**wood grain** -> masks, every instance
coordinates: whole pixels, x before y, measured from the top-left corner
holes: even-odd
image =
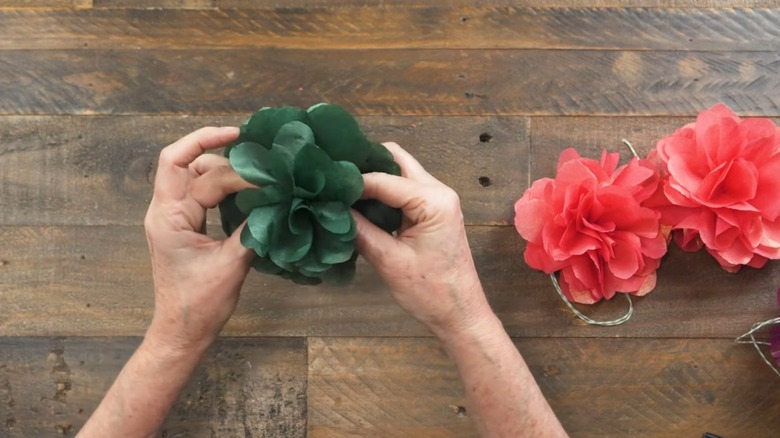
[[[770,437],[780,428],[780,381],[758,357],[752,347],[734,344],[727,340],[629,339],[527,339],[516,343],[554,410],[572,437],[640,437],[699,436],[708,431],[727,437]],[[394,437],[476,437],[456,370],[436,341],[427,339],[378,339],[314,338],[309,340],[309,436],[313,438],[373,436]]]
[[[0,0],[0,8],[6,9],[37,9],[41,8],[78,9],[91,8],[92,6],[93,0]]]
[[[216,0],[93,0],[93,8],[98,9],[153,9],[157,10],[164,9],[216,9]]]
[[[484,6],[501,7],[505,6],[520,7],[549,8],[618,8],[622,7],[643,8],[750,8],[773,7],[777,6],[776,0],[448,0],[447,4],[453,6]],[[225,9],[235,8],[248,9],[297,8],[309,8],[332,7],[336,4],[341,7],[386,7],[391,5],[403,8],[440,6],[442,2],[438,0],[395,0],[391,1],[383,0],[333,0],[217,0],[220,8]]]
[[[613,328],[590,327],[575,318],[555,294],[547,276],[527,268],[522,259],[523,244],[512,227],[468,227],[468,234],[477,267],[488,298],[510,334],[525,337],[701,337],[734,338],[749,329],[752,324],[776,315],[775,291],[780,281],[780,265],[773,262],[761,270],[746,269],[736,275],[724,272],[706,252],[689,254],[673,249],[661,265],[657,289],[643,299],[635,299],[636,314],[628,324]],[[153,306],[151,275],[144,233],[141,227],[108,226],[102,227],[1,227],[0,237],[0,336],[116,336],[143,335],[150,319]],[[347,287],[304,287],[253,272],[247,279],[237,311],[225,329],[226,336],[430,336],[429,332],[401,309],[390,296],[387,288],[369,266],[360,258],[357,279]],[[611,319],[626,311],[623,298],[595,306],[581,306],[581,310],[596,318]],[[219,238],[222,232],[213,228],[210,235]]]
[[[465,414],[457,415],[458,406],[465,406],[463,391],[456,368],[436,342],[411,338],[370,338],[311,338],[309,342],[308,433],[309,438],[378,436],[385,437],[449,437],[474,436],[474,429],[470,419]]]
[[[286,339],[221,339],[213,346],[174,406],[161,430],[162,437],[264,436],[305,437],[306,411],[306,344],[304,339],[290,338]],[[81,427],[98,404],[122,367],[140,342],[138,338],[0,338],[0,436],[11,438],[73,436]]]
[[[722,100],[743,115],[780,115],[780,52],[713,53],[537,50],[440,50],[322,51],[260,49],[254,50],[42,51],[3,51],[0,68],[0,114],[132,114],[145,113],[218,114],[253,111],[261,103],[272,106],[287,104],[301,106],[320,101],[339,103],[358,115],[691,115]]]
[[[141,225],[150,200],[156,160],[161,148],[189,132],[206,125],[239,125],[251,112],[241,116],[217,117],[0,117],[0,225],[105,225],[110,224]],[[525,118],[466,117],[461,118],[410,117],[362,117],[359,121],[368,135],[378,141],[394,141],[404,146],[434,175],[460,193],[467,224],[510,224],[513,213],[512,205],[520,187],[527,180],[528,132]],[[218,215],[212,215],[212,223],[219,223]]]
[[[449,0],[447,4],[454,6],[529,7],[545,8],[552,7],[602,8],[611,7],[660,8],[757,8],[778,6],[775,0]],[[262,10],[282,8],[363,7],[383,7],[394,6],[406,8],[439,6],[441,2],[437,0],[395,0],[391,3],[384,0],[300,0],[159,0],[156,7],[183,7],[192,8],[197,6],[212,7],[216,4],[222,9],[241,9]],[[82,8],[99,7],[124,8],[148,7],[152,0],[0,0],[0,8],[28,9],[33,8]]]
[[[674,133],[677,129],[696,121],[695,117],[686,118],[664,117],[632,118],[602,117],[538,117],[531,120],[531,131],[530,174],[532,180],[544,177],[554,177],[560,152],[569,147],[574,147],[584,157],[599,158],[603,149],[611,153],[616,152],[621,154],[621,163],[626,163],[632,156],[630,150],[621,141],[627,139],[642,157],[646,156],[654,148],[659,140]],[[780,117],[771,120],[780,127]]]
[[[656,146],[657,141],[672,134],[678,128],[695,121],[695,117],[685,118],[655,117],[646,118],[576,117],[563,118],[555,117],[538,117],[532,119],[530,170],[532,181],[544,177],[555,177],[558,156],[565,148],[574,147],[583,157],[599,158],[603,150],[620,153],[622,163],[626,163],[632,156],[630,150],[621,141],[627,139],[642,157]],[[780,119],[774,119],[774,122],[780,124]]]
[[[780,9],[540,8],[453,6],[448,3],[426,7],[400,7],[393,3],[375,7],[346,7],[300,8],[204,10],[213,6],[213,2],[176,1],[161,3],[157,1],[95,1],[95,8],[136,8],[128,9],[0,11],[0,22],[9,22],[0,28],[0,49],[14,50],[39,49],[154,49],[258,48],[265,47],[308,49],[403,49],[407,48],[486,49],[580,49],[751,51],[780,51]]]

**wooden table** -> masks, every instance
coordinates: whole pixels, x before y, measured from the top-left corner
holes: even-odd
[[[628,137],[642,153],[700,111],[722,100],[742,115],[780,117],[780,10],[774,0],[733,1],[729,0],[454,0],[342,0],[0,0],[0,437],[73,436],[88,417],[144,333],[153,307],[151,278],[142,222],[150,196],[154,163],[160,148],[199,126],[238,124],[259,106],[288,104],[306,106],[322,101],[340,103],[355,113],[373,138],[396,141],[408,148],[431,172],[460,193],[473,251],[489,298],[568,431],[575,437],[698,437],[707,430],[728,437],[780,437],[780,381],[749,346],[736,345],[733,338],[776,313],[775,291],[780,282],[780,265],[728,275],[705,253],[685,254],[673,247],[661,268],[657,290],[637,302],[634,319],[615,329],[583,325],[563,306],[544,274],[530,270],[522,260],[523,243],[512,227],[513,203],[533,179],[553,175],[558,153],[570,145],[595,158],[603,147],[629,157],[620,140]],[[361,261],[356,281],[348,287],[301,287],[251,272],[235,315],[172,411],[162,431],[163,437],[475,437],[456,370],[431,334],[397,307],[372,269]],[[623,299],[583,310],[610,319],[625,310]],[[212,214],[210,234],[221,236],[217,216]]]

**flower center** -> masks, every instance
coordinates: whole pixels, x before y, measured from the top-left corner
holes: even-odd
[[[754,164],[741,158],[726,161],[715,168],[705,177],[695,195],[703,203],[711,207],[724,207],[752,200],[756,195],[758,179],[758,171]]]

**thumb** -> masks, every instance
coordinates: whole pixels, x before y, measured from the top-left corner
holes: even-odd
[[[251,249],[244,247],[241,242],[241,235],[244,229],[247,225],[246,219],[233,233],[233,234],[222,242],[222,250],[228,257],[244,261],[247,267],[248,267],[255,255],[255,252]]]
[[[368,262],[376,268],[380,261],[397,253],[399,243],[394,237],[378,227],[366,218],[360,213],[353,209],[352,213],[356,223],[357,233],[355,243],[358,253],[364,257]]]

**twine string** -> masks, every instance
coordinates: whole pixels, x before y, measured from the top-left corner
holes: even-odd
[[[637,152],[633,146],[626,138],[622,139],[622,143],[628,147],[633,155],[635,156],[633,157],[639,158],[639,156]]]
[[[759,345],[770,345],[769,342],[758,341],[755,337],[755,334],[766,327],[778,324],[780,324],[780,317],[776,317],[765,321],[754,324],[750,330],[744,334],[736,338],[735,342],[739,344],[752,344],[762,359],[772,370],[776,374],[780,377],[780,370],[769,360]],[[749,340],[745,339],[749,337]]]
[[[627,299],[629,308],[626,314],[619,318],[613,320],[601,321],[592,319],[585,315],[575,308],[565,295],[562,290],[554,273],[550,275],[553,286],[558,294],[573,314],[586,323],[592,325],[608,327],[622,324],[628,321],[633,315],[634,310],[631,298],[628,294],[623,294]]]
[[[573,314],[586,323],[592,325],[608,327],[620,325],[628,321],[633,315],[634,310],[632,300],[628,294],[624,294],[628,302],[628,312],[621,317],[613,320],[603,321],[595,320],[585,315],[575,308],[563,292],[554,273],[550,275],[553,286],[560,297]],[[623,144],[626,145],[634,156],[639,159],[639,155],[631,143],[626,139],[622,139]]]

